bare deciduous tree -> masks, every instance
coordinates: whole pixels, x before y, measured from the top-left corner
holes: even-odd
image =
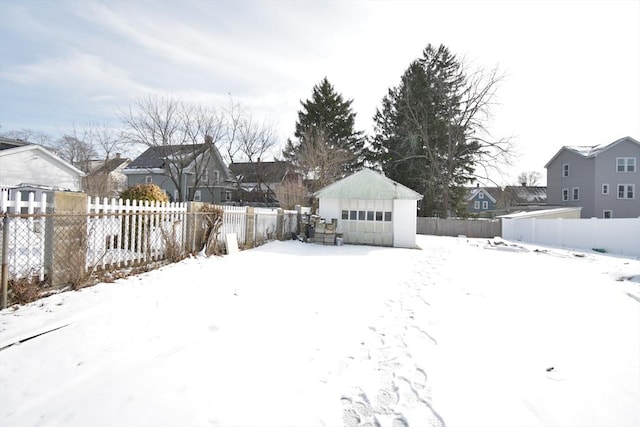
[[[539,185],[542,178],[542,173],[535,171],[528,171],[526,172],[522,172],[518,175],[517,180],[518,184],[525,186],[535,186]]]
[[[143,145],[153,150],[157,156],[163,159],[165,171],[177,190],[179,200],[183,201],[188,200],[184,190],[189,176],[189,186],[197,187],[201,184],[212,161],[211,156],[205,154],[211,146],[220,142],[225,137],[223,117],[214,109],[188,103],[174,98],[149,95],[136,100],[120,116],[126,127],[124,137],[129,142]]]
[[[321,127],[312,131],[307,131],[304,136],[306,143],[301,145],[297,152],[296,166],[299,168],[299,172],[309,181],[309,189],[312,193],[342,178],[344,171],[343,165],[348,162],[353,161],[353,155],[349,150],[333,147],[326,136],[326,132]]]

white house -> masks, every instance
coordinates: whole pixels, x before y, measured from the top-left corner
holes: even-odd
[[[416,248],[416,229],[417,201],[422,199],[422,195],[370,169],[363,169],[318,191],[315,195],[319,200],[318,214],[328,222],[337,218],[337,232],[342,234],[345,243],[412,248]]]
[[[83,172],[41,146],[22,141],[5,138],[0,138],[0,184],[16,187],[21,186],[45,186],[60,190],[81,191],[81,178],[85,176]]]

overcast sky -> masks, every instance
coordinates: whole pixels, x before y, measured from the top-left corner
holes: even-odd
[[[640,1],[411,1],[117,1],[0,1],[0,131],[28,129],[57,134],[59,130],[92,122],[117,124],[117,109],[128,106],[135,98],[152,92],[223,107],[231,95],[259,118],[275,123],[283,141],[293,133],[301,100],[309,99],[313,86],[326,76],[338,92],[352,101],[359,129],[371,134],[375,110],[390,87],[398,85],[403,72],[428,44],[444,44],[473,67],[499,68],[506,76],[499,89],[489,128],[496,137],[513,137],[519,155],[505,177],[493,177],[505,185],[515,183],[515,176],[522,171],[545,172],[544,165],[564,145],[592,145],[608,143],[627,135],[640,140]]]

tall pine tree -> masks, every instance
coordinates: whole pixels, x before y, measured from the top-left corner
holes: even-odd
[[[444,45],[437,47],[429,45],[424,49],[422,57],[412,62],[403,75],[398,86],[388,91],[374,117],[375,134],[370,147],[369,160],[378,164],[389,177],[402,183],[424,195],[420,215],[445,217],[462,209],[465,195],[464,183],[473,178],[475,163],[482,147],[474,135],[478,124],[477,115],[485,105],[487,92],[476,93],[475,87],[469,85],[461,63]],[[492,79],[490,88],[496,83]]]
[[[364,160],[364,139],[363,132],[354,130],[356,114],[351,109],[352,100],[345,100],[341,94],[337,93],[326,77],[321,82],[313,87],[311,99],[301,102],[302,109],[298,113],[295,134],[297,141],[288,141],[283,153],[284,158],[297,166],[303,172],[314,176],[315,187],[321,187],[329,184],[362,167]]]

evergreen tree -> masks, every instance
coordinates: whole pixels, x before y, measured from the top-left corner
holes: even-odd
[[[424,49],[422,57],[412,62],[403,75],[398,86],[388,91],[374,117],[375,133],[367,159],[378,164],[389,177],[419,192],[424,195],[420,214],[424,216],[438,216],[445,217],[463,208],[464,184],[473,178],[477,160],[485,148],[474,135],[480,124],[477,115],[482,112],[493,92],[484,90],[478,91],[478,79],[469,84],[462,65],[452,53],[443,45],[436,47],[429,45]],[[492,88],[498,79],[493,78],[481,89]]]
[[[364,137],[362,132],[354,130],[356,116],[351,107],[352,100],[345,100],[342,95],[336,92],[334,88],[325,77],[319,84],[313,87],[311,99],[301,102],[302,109],[298,113],[295,134],[297,141],[288,141],[283,152],[284,158],[295,164],[304,172],[314,174],[324,183],[328,184],[360,168],[364,162]],[[326,159],[318,159],[319,156],[326,156]],[[325,166],[319,168],[318,164]],[[311,161],[314,156],[316,160]]]

